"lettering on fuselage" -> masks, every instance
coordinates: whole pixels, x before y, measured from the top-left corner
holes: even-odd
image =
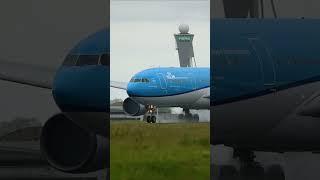
[[[187,86],[188,82],[189,84],[190,78],[188,77],[178,77],[171,72],[166,72],[165,74],[165,78],[168,84],[168,87],[182,87]]]
[[[167,80],[174,80],[172,81],[176,80],[180,80],[189,79],[189,77],[177,77],[173,74],[171,72],[167,72],[166,75]]]
[[[171,72],[167,72],[166,77],[168,79],[175,79],[176,78],[175,75],[174,76]]]

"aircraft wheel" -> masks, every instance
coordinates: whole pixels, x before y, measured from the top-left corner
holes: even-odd
[[[184,115],[183,114],[179,114],[178,117],[179,121],[180,120],[184,119]]]
[[[199,122],[199,115],[198,114],[194,114],[193,117],[195,122]]]
[[[265,180],[285,180],[285,174],[283,168],[279,165],[275,165],[277,164],[269,166],[266,169],[265,176]]]
[[[247,166],[241,167],[240,170],[240,179],[243,180],[259,180],[264,179],[264,168],[258,165],[249,165]]]
[[[221,169],[219,170],[219,174],[217,178],[219,180],[238,180],[239,178],[239,174],[236,168],[233,166],[225,165],[227,166],[222,166],[218,169]]]
[[[147,116],[147,123],[150,123],[151,121],[151,116]]]
[[[151,123],[156,123],[156,116],[151,116]]]

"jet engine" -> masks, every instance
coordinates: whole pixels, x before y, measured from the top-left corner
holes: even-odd
[[[94,171],[105,168],[109,165],[109,142],[107,138],[103,136],[98,135],[82,128],[78,125],[72,121],[72,120],[68,115],[64,113],[60,113],[50,118],[45,124],[42,130],[40,140],[41,151],[48,161],[51,166],[62,171],[73,173],[84,173]]]
[[[131,98],[126,98],[123,103],[123,110],[128,114],[132,116],[137,116],[144,115],[147,111],[146,107],[144,106],[146,105],[143,105],[135,101]]]

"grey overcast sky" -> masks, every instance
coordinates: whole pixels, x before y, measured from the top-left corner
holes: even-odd
[[[210,49],[210,5],[209,0],[189,1],[129,1],[111,0],[110,24],[111,30],[111,80],[126,82],[136,73],[142,70],[152,67],[168,67],[179,66],[178,55],[177,51],[175,50],[176,46],[173,34],[178,32],[178,24],[185,23],[190,26],[190,33],[195,33],[194,42],[194,49],[196,61],[198,66],[209,67],[210,63],[210,59],[209,55]],[[126,98],[126,91],[118,90],[111,88],[111,99],[118,98]]]
[[[109,9],[107,0],[96,0],[92,1],[84,0],[2,0],[0,3],[0,21],[1,25],[0,32],[0,61],[3,60],[42,65],[54,69],[59,66],[69,49],[80,40],[90,34],[106,26],[109,18],[107,15]],[[39,119],[43,122],[55,113],[59,111],[54,102],[50,91],[6,82],[0,81],[0,121],[5,121],[13,119],[15,117],[35,117]],[[43,76],[38,76],[35,78],[48,78]]]

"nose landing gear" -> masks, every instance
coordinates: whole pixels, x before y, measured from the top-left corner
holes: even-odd
[[[147,123],[156,123],[157,116],[156,115],[156,110],[157,110],[156,106],[152,105],[147,105],[147,109],[146,118]]]

